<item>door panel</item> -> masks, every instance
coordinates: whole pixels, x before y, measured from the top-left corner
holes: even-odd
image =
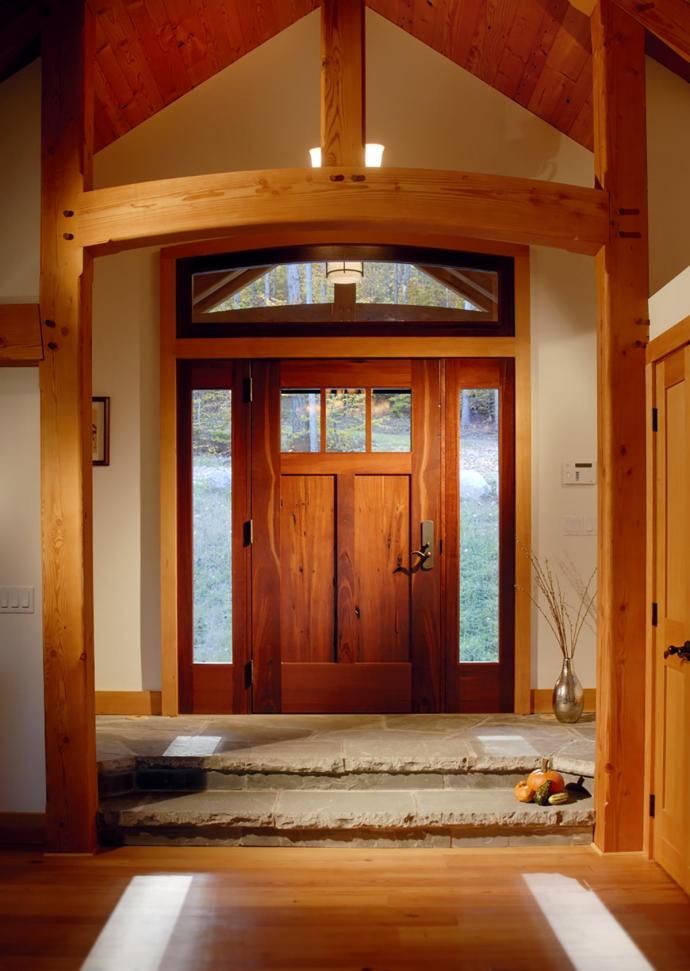
[[[654,437],[656,480],[655,525],[657,582],[659,619],[654,645],[654,779],[655,811],[653,841],[655,858],[690,893],[690,730],[690,662],[673,653],[664,656],[670,646],[680,647],[690,640],[690,464],[688,435],[690,431],[690,349],[685,348],[669,356],[656,367],[656,400],[658,412],[658,432]]]
[[[409,574],[410,552],[410,476],[359,475],[354,477],[354,522],[355,628],[358,635],[355,655],[358,661],[408,661],[410,654],[410,583]]]
[[[281,589],[280,618],[283,661],[331,661],[333,657],[334,633],[334,595],[335,477],[325,475],[281,476],[280,551]]]

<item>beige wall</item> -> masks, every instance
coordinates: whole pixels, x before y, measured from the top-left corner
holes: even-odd
[[[690,264],[690,85],[648,57],[646,61],[648,178],[650,249],[650,293],[654,294]]]
[[[97,689],[137,690],[158,686],[159,623],[158,410],[158,251],[147,250],[120,254],[95,263],[94,293],[93,394],[111,397],[110,467],[94,467],[94,593]]]

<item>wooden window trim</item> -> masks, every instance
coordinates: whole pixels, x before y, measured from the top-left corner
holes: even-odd
[[[513,711],[515,699],[514,673],[515,669],[515,576],[516,569],[515,542],[516,525],[515,492],[515,360],[494,358],[448,361],[446,368],[445,436],[446,465],[445,508],[444,602],[442,606],[445,624],[446,674],[446,711]],[[459,552],[461,504],[459,494],[460,433],[458,415],[459,391],[469,388],[495,387],[499,388],[499,464],[499,663],[473,663],[458,661],[460,562]]]
[[[515,336],[515,318],[514,259],[509,255],[479,252],[467,252],[403,245],[319,244],[280,247],[185,257],[177,260],[177,316],[176,335],[178,339],[192,339],[240,337],[258,337],[397,336],[467,336],[484,337]],[[376,319],[376,309],[360,304],[363,320],[357,321],[356,304],[352,320],[335,318],[335,304],[301,306],[294,308],[270,308],[247,311],[233,323],[225,313],[214,323],[194,323],[192,308],[192,280],[195,273],[226,271],[290,263],[321,262],[341,256],[346,249],[348,259],[494,271],[498,278],[498,314],[496,320],[481,322],[474,313],[472,320],[462,320],[462,313],[444,312],[444,308],[414,307],[403,305],[401,314],[411,320],[385,321],[385,308],[379,306],[380,319]]]
[[[248,710],[243,673],[248,654],[248,619],[247,615],[249,550],[244,541],[244,523],[250,518],[248,462],[250,413],[245,400],[244,383],[249,375],[248,364],[240,362],[216,362],[178,362],[177,373],[179,411],[178,415],[177,526],[178,530],[177,565],[177,604],[179,711],[185,713],[242,713]],[[228,389],[232,391],[232,557],[233,610],[232,615],[232,663],[193,663],[193,627],[192,526],[191,393],[193,389]]]
[[[241,252],[243,243],[257,249],[276,243],[276,236],[259,232],[241,239],[233,237],[161,249],[161,646],[162,710],[165,715],[178,714],[177,576],[176,499],[177,482],[176,393],[176,371],[179,361],[279,358],[391,358],[391,344],[389,338],[336,336],[317,338],[281,337],[181,339],[176,337],[176,265],[179,258]],[[529,250],[524,247],[457,238],[443,242],[457,245],[458,251],[510,256],[515,264],[515,335],[511,337],[396,337],[395,354],[407,358],[501,357],[514,359],[516,388],[516,534],[527,545],[531,535],[531,428],[530,279]],[[515,674],[514,711],[521,713],[531,712],[531,603],[527,594],[520,592],[515,601]],[[320,237],[334,243],[339,237],[353,243],[352,236],[301,231],[297,233],[286,230],[277,236],[281,243],[314,244]],[[530,576],[526,558],[517,558],[516,583],[521,592],[529,590]],[[401,232],[400,238],[406,245],[412,239]]]

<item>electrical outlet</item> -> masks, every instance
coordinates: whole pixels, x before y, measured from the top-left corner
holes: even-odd
[[[0,588],[0,614],[25,614],[34,613],[34,586],[4,586]]]

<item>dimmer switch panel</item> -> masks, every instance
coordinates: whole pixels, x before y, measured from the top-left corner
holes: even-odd
[[[562,463],[562,485],[594,485],[596,482],[596,466],[594,462],[574,461],[570,461]]]
[[[4,586],[0,588],[0,614],[27,614],[34,613],[34,586]]]

